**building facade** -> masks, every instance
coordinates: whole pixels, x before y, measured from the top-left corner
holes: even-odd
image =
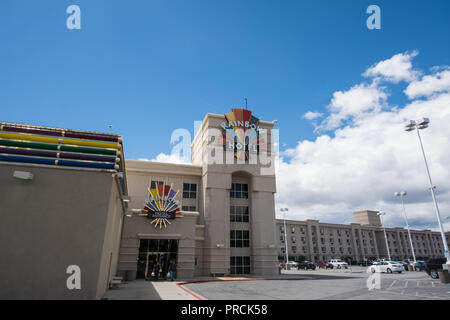
[[[163,274],[167,273],[167,265],[175,259],[177,265],[177,277],[182,278],[192,278],[196,276],[239,274],[272,275],[278,273],[275,234],[275,211],[274,194],[276,190],[273,157],[272,129],[275,122],[260,121],[247,110],[234,108],[232,113],[223,115],[207,114],[192,143],[192,165],[165,164],[145,161],[127,161],[127,178],[130,201],[128,216],[125,220],[119,260],[119,274],[130,280],[147,277],[154,269],[155,262],[159,262]],[[175,218],[159,220],[153,212],[149,215],[142,212],[147,202],[150,208],[153,200],[157,202],[164,198],[165,190],[173,190],[177,192],[173,199],[179,204],[180,212]],[[160,218],[164,213],[158,212]],[[148,197],[153,192],[154,196]]]
[[[101,299],[117,271],[120,238],[126,206],[123,200],[126,195],[125,164],[121,136],[49,127],[15,124],[0,122],[0,272],[0,299]]]
[[[277,237],[278,259],[283,262],[286,258],[286,240],[288,251],[288,258],[293,261],[308,260],[314,262],[339,258],[351,262],[358,262],[367,259],[388,259],[388,246],[392,260],[413,259],[410,242],[407,229],[401,227],[391,228],[383,228],[377,211],[366,210],[354,213],[356,223],[344,224],[337,224],[325,223],[314,220],[301,221],[277,219]],[[440,232],[428,230],[410,230],[417,261],[431,258],[444,256],[442,238]],[[446,232],[446,239],[449,244],[449,232]],[[286,234],[284,227],[286,223]]]

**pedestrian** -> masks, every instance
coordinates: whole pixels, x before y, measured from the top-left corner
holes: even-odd
[[[172,260],[169,266],[170,278],[171,281],[174,281],[174,278],[176,270],[176,265],[175,260]]]
[[[154,265],[153,271],[154,273],[154,281],[158,281],[159,280],[160,266],[159,262],[157,260]]]

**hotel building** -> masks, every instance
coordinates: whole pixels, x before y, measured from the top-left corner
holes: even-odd
[[[131,160],[125,160],[122,138],[118,135],[0,122],[0,267],[0,299],[101,299],[116,275],[129,281],[150,276],[155,262],[160,263],[163,275],[167,274],[167,266],[173,260],[177,264],[177,279],[190,279],[201,276],[237,275],[244,274],[270,276],[278,274],[277,261],[285,259],[285,245],[287,240],[289,259],[318,261],[341,257],[359,261],[365,258],[385,258],[387,253],[381,221],[374,211],[355,212],[355,222],[348,225],[322,223],[316,220],[286,221],[286,238],[283,220],[276,220],[274,196],[276,189],[274,162],[274,122],[258,120],[249,110],[234,109],[225,115],[207,113],[192,142],[192,164],[173,164]],[[444,255],[439,233],[427,230],[412,230],[416,257],[433,257]],[[402,228],[386,228],[391,257],[411,258],[407,232]],[[81,271],[79,284],[72,270],[74,266]]]
[[[334,224],[321,222],[314,220],[301,221],[277,219],[276,223],[277,235],[278,257],[280,261],[284,261],[286,256],[286,242],[287,238],[288,258],[293,261],[308,260],[314,262],[340,258],[347,261],[359,262],[365,259],[388,259],[388,246],[392,260],[413,259],[409,236],[407,230],[401,227],[389,228],[384,228],[376,211],[354,211],[355,223],[345,224]],[[440,232],[428,230],[411,230],[411,237],[413,242],[414,252],[417,260],[425,260],[432,258],[445,256]],[[448,244],[450,232],[446,232],[446,239]],[[284,228],[286,222],[286,233]],[[383,233],[386,232],[386,239]]]

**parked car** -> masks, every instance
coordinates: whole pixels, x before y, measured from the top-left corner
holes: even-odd
[[[340,259],[332,259],[328,262],[333,265],[334,268],[340,269],[344,268],[346,269],[348,268],[348,264],[342,260]]]
[[[417,261],[415,262],[417,263],[413,263],[413,267],[415,271],[421,271],[425,270],[426,262],[424,261],[419,260]]]
[[[396,272],[400,274],[404,271],[404,269],[403,265],[397,262],[391,261],[381,261],[376,264],[369,267],[370,272],[374,273],[377,272],[384,272],[391,273]]]
[[[333,269],[333,265],[331,263],[325,262],[317,262],[316,265],[316,267],[320,269],[322,268],[329,269]]]
[[[439,277],[438,272],[441,271],[442,271],[442,265],[446,263],[447,259],[445,258],[435,258],[427,261],[425,265],[425,270],[427,274],[431,276],[431,278],[436,279],[440,278]]]
[[[302,261],[304,262],[300,262],[297,267],[298,267],[299,271],[300,269],[307,270],[314,270],[316,269],[316,265],[314,263],[307,261]]]
[[[299,264],[298,262],[292,261],[288,261],[287,264],[284,265],[287,266],[289,268],[297,268]]]
[[[408,265],[410,265],[406,262],[402,261],[391,261],[397,264],[399,264],[403,267],[403,271],[408,271]]]
[[[374,263],[370,260],[364,260],[360,262],[359,261],[358,265],[363,266],[369,266],[373,264]]]

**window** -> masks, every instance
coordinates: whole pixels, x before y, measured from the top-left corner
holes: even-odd
[[[334,234],[332,229],[329,229],[329,235],[331,236],[335,235]]]
[[[304,245],[302,248],[303,249],[303,253],[307,253],[307,249]]]
[[[243,198],[247,199],[248,197],[248,184],[234,183],[232,183],[232,188],[230,192],[230,197],[233,198]]]
[[[292,252],[295,253],[296,253],[297,249],[297,247],[296,246],[292,246]]]
[[[291,227],[291,233],[295,233],[295,227]]]
[[[301,226],[300,231],[303,235],[305,233],[305,229],[302,227]]]
[[[284,226],[280,226],[280,232],[283,232],[284,234]]]
[[[182,206],[182,211],[190,211],[194,212],[196,211],[196,207],[194,206]]]
[[[249,222],[249,211],[248,206],[236,206],[232,205],[231,207],[230,205],[230,221],[233,222]],[[281,230],[282,232],[285,230]]]
[[[283,244],[285,241],[284,240],[284,236],[281,235],[280,238],[280,240]]]
[[[245,247],[249,247],[249,231],[247,230],[230,230],[230,247],[238,248]]]
[[[291,239],[292,243],[296,243],[296,236],[291,236]]]
[[[302,244],[303,243],[305,243],[305,237],[301,237]]]
[[[341,236],[341,230],[337,230],[338,237],[339,236]]]
[[[231,266],[230,273],[233,274],[250,274],[250,257],[246,256],[231,256],[230,259],[230,268]]]
[[[164,185],[164,181],[151,181],[151,189],[155,189],[157,185]]]
[[[346,236],[349,237],[350,235],[350,233],[347,229],[346,231]]]
[[[195,199],[196,197],[196,193],[197,189],[196,186],[198,185],[189,183],[184,183],[183,186],[183,198],[190,198]]]
[[[321,228],[320,230],[320,234],[323,235],[324,233],[324,229]]]
[[[326,251],[326,247],[321,247],[322,251],[322,253],[325,253]]]

